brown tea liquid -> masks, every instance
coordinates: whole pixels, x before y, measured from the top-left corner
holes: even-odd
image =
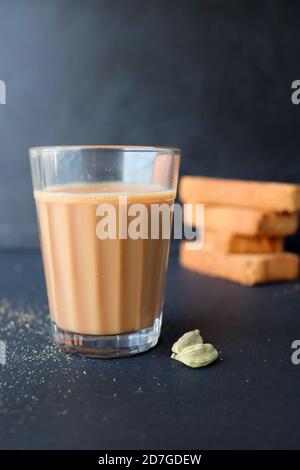
[[[72,332],[93,335],[112,335],[132,332],[152,326],[161,313],[169,248],[169,239],[150,239],[150,222],[148,239],[120,239],[117,232],[117,238],[101,240],[97,237],[96,230],[99,218],[96,213],[97,207],[102,203],[114,205],[117,217],[119,213],[119,195],[127,195],[128,207],[132,204],[144,204],[150,221],[151,203],[172,205],[175,197],[175,192],[160,189],[154,186],[130,185],[123,183],[114,183],[92,184],[87,183],[53,187],[45,191],[35,191],[35,197],[40,230],[41,243],[51,317],[59,328]],[[128,217],[128,224],[132,218]]]

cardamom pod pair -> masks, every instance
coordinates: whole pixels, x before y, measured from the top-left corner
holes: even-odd
[[[190,367],[194,368],[203,367],[211,363],[217,359],[218,355],[217,351],[212,344],[208,343],[203,343],[203,340],[198,329],[185,333],[178,341],[173,344],[172,349],[172,353],[171,358],[176,360]]]

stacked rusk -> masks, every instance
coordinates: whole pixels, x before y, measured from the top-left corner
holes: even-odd
[[[299,257],[295,254],[284,251],[284,237],[294,234],[298,228],[298,212],[300,208],[300,186],[292,184],[217,179],[213,178],[185,176],[181,178],[179,193],[182,203],[204,203],[204,248],[200,250],[189,250],[189,244],[194,242],[182,242],[180,249],[180,262],[184,267],[210,275],[220,277],[247,285],[294,279],[299,276]],[[185,220],[185,224],[195,225],[195,210],[190,220]]]

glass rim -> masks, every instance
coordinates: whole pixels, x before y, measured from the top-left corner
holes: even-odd
[[[147,146],[115,145],[60,145],[58,146],[35,146],[29,148],[30,153],[34,153],[38,152],[49,151],[76,150],[83,150],[87,149],[96,150],[122,150],[126,152],[150,152],[167,151],[173,153],[180,153],[181,151],[178,147],[156,146]]]

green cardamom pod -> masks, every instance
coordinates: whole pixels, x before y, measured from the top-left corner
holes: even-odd
[[[212,344],[208,343],[203,343],[201,344],[196,344],[186,347],[184,350],[177,354],[173,353],[171,357],[176,360],[190,367],[195,368],[203,367],[211,363],[217,359],[218,355],[217,351]]]
[[[203,342],[199,329],[197,329],[186,333],[182,336],[180,337],[178,341],[175,342],[172,347],[172,352],[176,354],[178,354],[183,351],[186,347],[197,344],[202,344]]]

